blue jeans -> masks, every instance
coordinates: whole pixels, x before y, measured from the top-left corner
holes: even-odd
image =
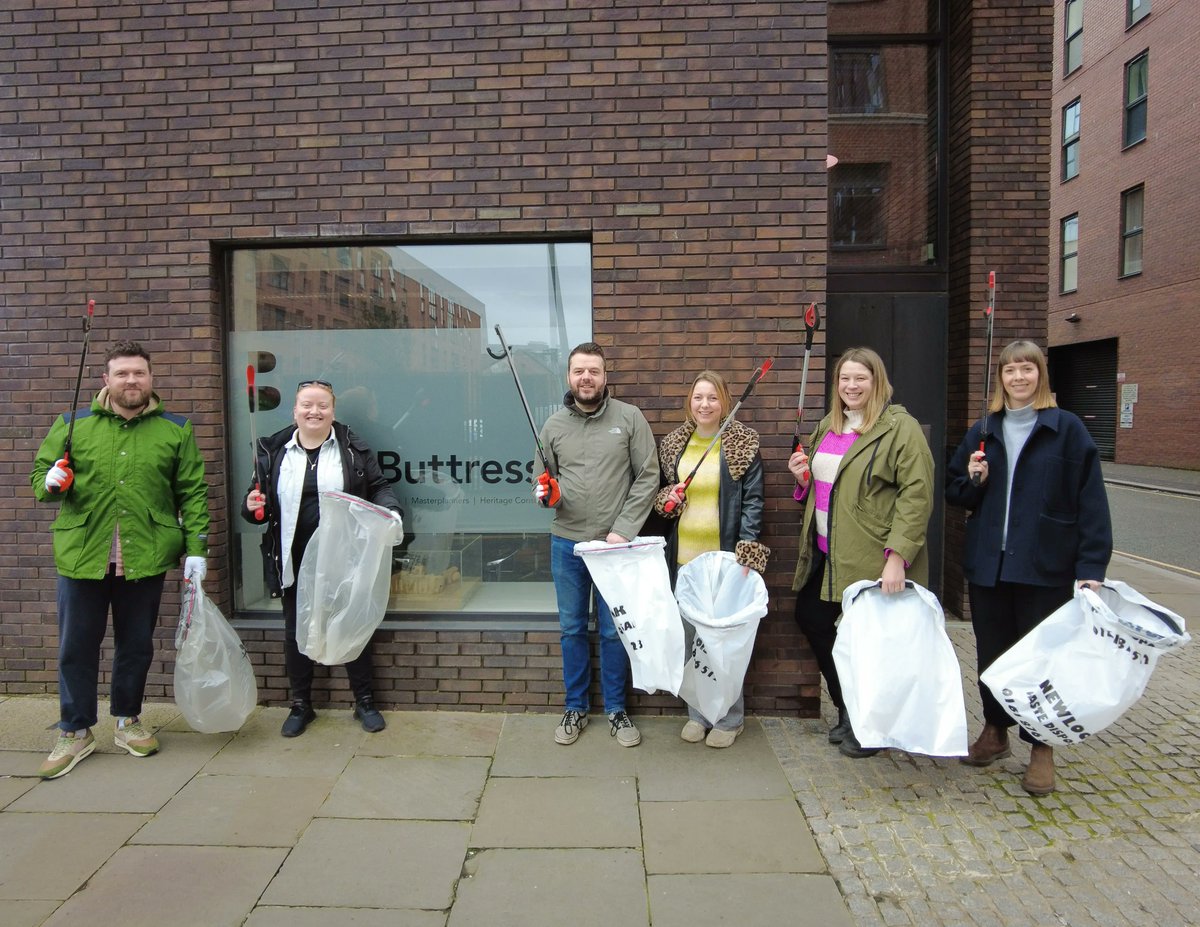
[[[58,576],[57,596],[60,641],[58,666],[61,731],[74,731],[94,727],[98,721],[97,687],[101,646],[106,633],[110,606],[112,613],[114,655],[110,691],[111,714],[116,717],[131,717],[140,715],[147,677],[154,655],[153,635],[156,624],[165,574],[133,581],[115,575],[111,566],[109,573],[102,580],[81,580]]]
[[[551,535],[551,569],[555,585],[559,613],[566,710],[588,712],[591,675],[588,624],[594,586],[584,561],[572,553],[576,542]],[[629,660],[611,617],[608,605],[596,589],[600,649],[600,673],[605,712],[609,714],[625,710],[625,698],[630,676]]]

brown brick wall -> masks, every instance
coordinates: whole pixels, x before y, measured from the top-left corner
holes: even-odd
[[[997,291],[993,331],[993,358],[1005,343],[1021,336],[1046,345],[1047,225],[1050,207],[1045,175],[1049,168],[1051,39],[1054,11],[1053,3],[1010,0],[998,3],[949,5],[949,39],[952,80],[949,125],[950,249],[950,315],[948,377],[947,453],[952,452],[981,411],[985,377],[987,281],[989,271],[996,271]],[[949,552],[945,564],[943,601],[949,612],[968,615],[961,565]],[[963,510],[947,507],[945,550],[961,550],[965,538]]]
[[[1200,9],[1194,3],[1153,4],[1151,14],[1129,30],[1125,29],[1125,4],[1085,5],[1083,65],[1066,78],[1061,73],[1061,40],[1056,43],[1055,83],[1052,109],[1049,334],[1053,346],[1118,338],[1118,371],[1140,388],[1132,428],[1117,428],[1116,462],[1122,463],[1200,469],[1200,442],[1179,439],[1180,410],[1200,407],[1200,379],[1194,375],[1195,354],[1189,336],[1200,317],[1200,239],[1196,238],[1200,209],[1194,195],[1196,151],[1200,149],[1200,113],[1192,104],[1195,80],[1191,67],[1196,37],[1200,35]],[[1146,141],[1123,149],[1124,64],[1146,50],[1150,51]],[[1120,279],[1121,193],[1141,183],[1145,189],[1142,274]],[[1080,171],[1074,179],[1061,183],[1061,108],[1077,98],[1081,100]],[[1077,212],[1080,224],[1077,291],[1061,295],[1059,221]],[[1062,12],[1057,13],[1056,30],[1061,35]],[[1065,322],[1072,313],[1080,317],[1077,323]]]
[[[595,336],[613,349],[613,381],[623,397],[642,405],[657,434],[670,429],[691,371],[712,365],[740,383],[765,355],[778,364],[742,417],[762,432],[769,493],[766,542],[776,549],[771,571],[772,611],[762,626],[746,692],[750,709],[765,712],[814,711],[816,698],[798,698],[798,681],[814,689],[815,669],[790,618],[795,523],[786,461],[802,351],[796,344],[802,306],[825,298],[825,2],[718,4],[603,3],[339,2],[153,4],[11,0],[0,9],[0,121],[6,146],[0,168],[0,288],[6,332],[0,383],[11,398],[0,416],[0,693],[54,690],[56,642],[49,506],[35,506],[28,485],[29,463],[52,418],[70,403],[85,300],[97,298],[88,384],[95,387],[101,353],[116,338],[138,337],[154,354],[156,386],[169,408],[192,415],[210,474],[213,548],[208,588],[227,611],[227,491],[219,248],[245,242],[588,235],[593,243]],[[401,631],[377,635],[379,701],[396,706],[550,710],[561,703],[556,632]],[[280,631],[245,630],[264,701],[285,700]],[[176,594],[168,593],[150,697],[169,697]],[[660,696],[634,700],[641,711],[676,705]],[[345,690],[339,671],[327,698]]]

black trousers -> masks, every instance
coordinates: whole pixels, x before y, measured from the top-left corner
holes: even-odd
[[[846,708],[833,655],[833,648],[836,637],[836,623],[841,613],[841,603],[822,600],[820,596],[822,581],[824,576],[826,556],[818,548],[814,552],[814,562],[811,575],[797,595],[795,606],[795,620],[807,638],[829,691],[832,703],[841,712]]]
[[[299,650],[296,640],[297,610],[296,600],[296,584],[283,590],[282,607],[285,623],[285,665],[289,680],[292,700],[310,702],[315,663]],[[372,695],[373,665],[369,643],[360,655],[345,666],[355,700]]]
[[[968,590],[972,621],[977,647],[977,667],[980,675],[998,658],[1063,604],[1072,598],[1074,582],[1061,586],[1045,587],[1000,581],[992,588],[969,583]],[[981,681],[979,685],[985,723],[1009,728],[1016,723]],[[1021,729],[1020,738],[1030,743],[1036,742]]]

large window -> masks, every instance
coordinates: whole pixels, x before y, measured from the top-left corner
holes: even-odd
[[[1083,39],[1083,0],[1066,0],[1064,22],[1064,73],[1069,74],[1080,67],[1082,63]]]
[[[1123,139],[1126,148],[1146,139],[1147,123],[1148,74],[1148,52],[1144,52],[1126,64],[1125,71],[1124,129]]]
[[[291,426],[296,383],[318,378],[334,384],[337,418],[359,433],[372,449],[404,508],[407,543],[395,550],[389,620],[431,615],[456,618],[545,617],[556,612],[548,560],[550,513],[534,504],[529,481],[535,472],[534,441],[507,361],[493,357],[501,350],[493,328],[499,323],[514,355],[535,421],[540,425],[562,404],[567,354],[573,345],[591,339],[591,246],[578,242],[452,245],[333,245],[316,247],[241,249],[231,253],[229,298],[231,325],[227,364],[233,506],[239,507],[252,478],[250,410],[245,399],[247,365],[254,367],[259,409],[252,424],[260,439]],[[265,590],[259,544],[263,530],[234,517],[235,607],[243,617],[278,609]]]
[[[1151,10],[1151,0],[1127,0],[1127,27],[1134,25],[1149,14]]]
[[[1063,108],[1062,119],[1062,180],[1066,181],[1076,176],[1079,171],[1080,108],[1081,102],[1078,98]]]
[[[883,56],[880,48],[839,48],[832,51],[829,97],[829,112],[834,113],[883,113],[886,109],[883,72]]]
[[[1078,286],[1078,214],[1062,219],[1060,234],[1060,291],[1064,293],[1075,292]]]
[[[1144,205],[1144,186],[1140,185],[1122,193],[1121,202],[1122,226],[1121,259],[1121,276],[1132,276],[1142,273]]]
[[[834,166],[830,181],[829,234],[831,247],[836,250],[882,249],[886,244],[886,189],[885,166],[880,164],[846,165]]]

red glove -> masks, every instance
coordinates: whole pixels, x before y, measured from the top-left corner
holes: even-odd
[[[535,482],[534,495],[539,504],[548,507],[554,507],[560,502],[561,496],[557,480],[551,477],[548,471],[544,471]]]
[[[45,479],[45,486],[48,491],[56,494],[66,492],[73,483],[74,475],[66,458],[57,460],[54,465],[47,473]]]

